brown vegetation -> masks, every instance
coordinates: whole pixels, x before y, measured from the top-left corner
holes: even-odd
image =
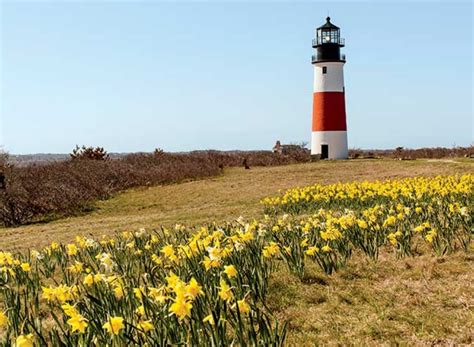
[[[107,152],[103,147],[88,147],[84,146],[80,147],[77,144],[76,147],[72,152],[69,157],[73,160],[108,160],[109,156]]]
[[[5,186],[0,191],[0,222],[7,226],[12,226],[54,218],[58,216],[75,214],[88,210],[91,201],[108,199],[113,193],[134,187],[173,183],[217,175],[224,166],[240,166],[244,159],[252,166],[282,165],[302,161],[304,157],[293,155],[276,155],[268,151],[242,152],[227,152],[207,151],[173,154],[157,150],[152,154],[131,154],[118,159],[111,159],[103,148],[83,147],[74,149],[70,160],[36,165],[18,166],[8,163],[8,158],[5,154],[0,161],[0,171],[5,179]]]
[[[439,147],[427,148],[409,149],[402,147],[398,147],[394,149],[382,150],[373,150],[351,149],[349,151],[349,157],[354,159],[359,158],[390,158],[406,160],[421,159],[421,158],[428,159],[457,158],[456,157],[474,157],[474,146],[469,146],[467,147],[457,147],[449,148]]]
[[[210,159],[198,158],[188,155],[168,155],[163,158],[157,158],[151,155],[131,155],[119,160],[74,160],[52,163],[45,165],[32,165],[24,167],[9,166],[5,168],[6,188],[0,192],[0,218],[5,225],[17,225],[60,214],[71,214],[87,208],[87,203],[93,200],[109,198],[114,192],[137,186],[175,182],[181,181],[185,179],[205,177],[218,174],[218,168]]]
[[[195,151],[190,153],[197,156],[210,156],[220,165],[224,167],[236,167],[241,166],[245,159],[249,167],[250,166],[267,166],[284,165],[310,161],[311,158],[309,150],[297,145],[285,145],[282,154],[274,153],[271,151],[217,151],[213,150],[205,151]]]

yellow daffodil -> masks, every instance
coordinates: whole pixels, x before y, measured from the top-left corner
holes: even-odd
[[[186,290],[186,294],[192,298],[194,298],[199,295],[202,294],[204,294],[202,290],[202,288],[198,283],[194,277],[192,277],[185,289]]]
[[[9,321],[7,316],[4,312],[0,311],[0,328],[7,326]]]
[[[224,266],[224,273],[229,277],[227,278],[232,278],[236,276],[237,276],[238,273],[234,265],[227,265],[229,266]]]
[[[122,285],[117,285],[113,290],[115,298],[119,300],[123,299],[124,293]]]
[[[68,269],[71,273],[79,273],[83,271],[83,263],[78,261],[75,261],[75,263],[69,266]]]
[[[243,299],[237,301],[237,305],[240,312],[241,313],[246,314],[250,312],[250,307],[246,301],[247,300]]]
[[[270,258],[276,255],[279,251],[279,246],[274,242],[269,242],[271,243],[267,246],[265,246],[262,252],[263,257],[268,258]]]
[[[145,307],[142,305],[140,305],[135,311],[136,314],[140,316],[145,316]]]
[[[78,249],[76,245],[74,244],[69,244],[66,246],[67,250],[67,254],[70,256],[74,256],[78,253]]]
[[[329,245],[326,245],[322,247],[321,250],[326,253],[331,252],[332,249],[331,248]]]
[[[310,255],[308,256],[313,256],[317,253],[319,252],[319,248],[315,246],[312,246],[308,248],[305,252],[305,254]]]
[[[19,335],[16,340],[15,345],[17,347],[33,347],[34,345],[34,338],[32,333],[25,335]]]
[[[117,317],[112,317],[103,325],[103,329],[107,331],[109,334],[114,335],[118,335],[123,328],[124,330],[125,325],[124,324],[124,319],[125,318],[116,316]]]
[[[145,332],[145,333],[150,331],[154,329],[154,326],[150,319],[145,321],[141,321],[138,323],[138,327]]]
[[[202,262],[207,272],[208,271],[212,268],[216,268],[220,266],[221,263],[219,259],[211,260],[208,256],[207,258],[206,256]]]
[[[215,325],[214,319],[212,314],[210,314],[203,319],[203,323],[207,323],[206,322],[213,326]]]
[[[191,310],[193,306],[192,306],[191,302],[183,297],[183,298],[180,297],[175,300],[171,306],[170,305],[169,312],[174,315],[175,315],[181,320],[188,316],[190,316]]]
[[[88,325],[87,321],[84,317],[79,314],[76,314],[66,321],[71,326],[71,330],[73,333],[76,332],[84,333]]]
[[[150,297],[156,302],[161,304],[165,302],[167,298],[165,294],[164,296],[164,288],[154,288],[150,287],[149,289],[148,287],[149,293],[149,297]]]
[[[223,300],[228,302],[232,300],[234,296],[233,297],[232,289],[227,283],[225,280],[221,279],[220,282],[220,286],[219,297]]]
[[[71,305],[66,303],[66,304],[61,305],[61,307],[67,316],[71,317],[77,315],[78,313],[75,307]]]
[[[29,272],[31,271],[31,267],[29,263],[22,263],[20,266],[23,271],[25,272]]]
[[[85,276],[83,280],[83,284],[87,286],[92,286],[94,283],[94,275],[90,274],[89,274]]]
[[[136,299],[140,300],[140,302],[143,298],[144,292],[145,294],[145,289],[143,288],[134,288],[133,291],[134,294]]]

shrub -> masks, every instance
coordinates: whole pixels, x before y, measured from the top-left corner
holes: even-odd
[[[143,153],[131,154],[115,159],[110,159],[106,151],[100,147],[75,147],[69,160],[19,166],[8,164],[8,156],[0,157],[0,172],[4,172],[6,184],[5,189],[0,190],[0,222],[7,226],[13,226],[81,212],[87,209],[92,201],[99,199],[106,199],[116,192],[135,187],[178,182],[218,175],[223,167],[241,166],[244,159],[252,166],[283,165],[305,160],[304,156],[300,154],[279,155],[268,151],[237,152],[199,151],[188,153],[167,153],[158,149],[152,154]]]
[[[209,160],[204,160],[187,155],[167,155],[159,159],[149,154],[129,155],[123,159],[113,160],[80,160],[72,159],[68,161],[50,163],[42,165],[31,165],[22,167],[10,166],[5,170],[6,186],[0,193],[0,218],[4,225],[9,226],[22,224],[52,216],[77,213],[87,207],[87,203],[97,199],[107,199],[115,192],[129,188],[146,185],[176,182],[188,179],[194,179],[218,174],[219,168]]]
[[[419,159],[423,158],[430,159],[436,159],[460,157],[468,157],[474,154],[474,146],[446,148],[442,147],[408,149],[400,146],[394,149],[384,150],[371,150],[351,149],[349,152],[349,158],[368,157],[390,158],[403,159]]]
[[[76,147],[72,152],[70,155],[71,159],[74,160],[88,159],[89,160],[105,160],[109,159],[109,155],[108,154],[104,149],[103,147],[88,147],[84,146],[80,147],[77,144]]]

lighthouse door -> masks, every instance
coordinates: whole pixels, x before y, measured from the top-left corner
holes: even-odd
[[[329,150],[328,149],[328,145],[326,144],[322,144],[321,147],[321,159],[327,159],[328,157]]]

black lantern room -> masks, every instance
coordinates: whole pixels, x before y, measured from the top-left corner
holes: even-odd
[[[344,39],[340,37],[340,28],[330,22],[330,17],[326,17],[326,23],[316,29],[316,37],[317,38],[313,39],[312,47],[316,49],[316,54],[312,56],[312,63],[325,62],[345,62],[345,55],[340,53],[340,48],[344,46]]]

